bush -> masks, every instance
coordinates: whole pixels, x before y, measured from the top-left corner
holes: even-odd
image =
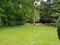
[[[31,1],[25,2],[24,1],[20,1],[18,2],[18,1],[15,2],[11,0],[10,1],[1,1],[1,4],[0,4],[1,7],[0,7],[0,16],[2,19],[0,19],[1,21],[0,21],[0,26],[14,26],[14,25],[22,25],[26,23],[29,17],[28,17],[29,15],[28,14],[30,14],[31,12],[30,9],[32,10],[31,6],[33,5],[31,4],[32,2]],[[22,2],[24,2],[23,4]],[[29,5],[26,5],[29,4]],[[22,4],[20,5],[20,4]],[[26,1],[27,1],[27,0]],[[29,2],[29,3],[28,2]],[[30,4],[31,4],[31,5]],[[30,5],[30,6],[29,5]],[[1,22],[2,21],[2,22]]]
[[[1,20],[0,25],[0,27],[4,26],[4,24]]]
[[[0,26],[7,26],[8,24],[8,20],[6,15],[2,14],[0,14]]]
[[[57,22],[53,23],[53,25],[51,26],[57,27]]]
[[[57,19],[53,19],[53,25],[51,26],[57,27]]]
[[[58,20],[57,30],[59,39],[60,39],[60,16]]]
[[[19,15],[15,18],[17,18],[16,21],[17,25],[24,25],[27,21],[26,15],[24,13],[23,15]]]
[[[53,23],[53,21],[52,17],[48,16],[44,15],[46,16],[41,16],[40,21],[42,23]]]
[[[16,21],[10,21],[9,25],[11,26],[15,26],[16,25]]]
[[[24,25],[26,22],[27,21],[21,20],[20,20],[15,23],[18,25]]]
[[[0,16],[0,28],[1,26],[1,14]]]

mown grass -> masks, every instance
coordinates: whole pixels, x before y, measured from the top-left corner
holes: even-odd
[[[20,26],[10,27],[6,27],[0,28],[0,45],[59,45],[59,42],[57,34],[56,28],[51,26],[37,26],[27,25],[23,25],[25,26]]]

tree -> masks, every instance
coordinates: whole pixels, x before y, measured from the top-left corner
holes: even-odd
[[[39,19],[39,15],[38,11],[40,6],[40,0],[34,0],[36,1],[32,4],[34,4],[32,10],[31,17],[30,21],[31,19],[31,23],[32,21],[34,26],[36,21],[37,20]]]
[[[45,23],[51,23],[53,21],[51,15],[52,11],[51,13],[52,8],[50,3],[46,2],[44,2],[42,1],[40,9],[40,22]]]
[[[28,17],[33,7],[33,0],[2,0],[0,3],[0,18],[2,19],[0,19],[3,23],[4,26],[15,25],[21,25],[26,23],[29,17]]]
[[[56,23],[57,20],[60,14],[60,7],[59,9],[60,2],[59,4],[60,0],[54,0],[50,2],[51,4],[47,3],[49,0],[45,3],[45,2],[42,1],[42,4],[40,8],[41,8],[40,11],[40,19],[41,17],[40,21],[44,23]],[[52,2],[53,3],[51,3],[51,2]]]

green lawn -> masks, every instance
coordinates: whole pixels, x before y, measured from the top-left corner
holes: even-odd
[[[0,28],[0,45],[59,45],[59,41],[57,35],[56,28],[51,26],[42,26],[44,25],[40,26],[35,26],[29,25],[26,25],[22,26],[8,27]]]

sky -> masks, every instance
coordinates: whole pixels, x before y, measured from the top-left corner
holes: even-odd
[[[55,0],[50,0],[50,4],[51,3]],[[42,0],[45,2],[47,2],[47,0]]]
[[[45,2],[48,0],[43,0]]]

